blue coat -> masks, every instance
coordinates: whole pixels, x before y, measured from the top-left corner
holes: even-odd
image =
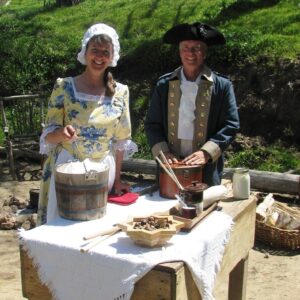
[[[195,130],[193,144],[193,152],[201,149],[209,153],[212,159],[203,169],[203,181],[210,186],[220,184],[224,165],[224,152],[229,145],[233,140],[239,128],[239,119],[233,85],[229,79],[214,72],[205,66],[201,80],[198,95],[196,99],[196,119],[194,122]],[[173,152],[178,158],[178,141],[177,137],[178,109],[181,95],[180,86],[180,68],[173,72],[165,75],[160,78],[153,92],[145,123],[145,131],[154,156],[157,150],[168,151]],[[202,95],[207,95],[207,99],[201,99]],[[175,122],[174,132],[172,127]],[[204,116],[203,120],[200,119]],[[172,117],[174,117],[174,123]]]

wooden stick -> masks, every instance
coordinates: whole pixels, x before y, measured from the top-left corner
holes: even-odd
[[[112,226],[112,227],[95,232],[96,233],[89,234],[83,237],[84,240],[88,240],[96,237],[101,236],[112,234],[113,234],[120,230],[121,229],[117,226]]]
[[[80,248],[81,253],[82,252],[86,252],[90,250],[92,248],[97,245],[104,240],[110,236],[108,235],[104,236],[101,236],[97,238],[96,238],[85,246]]]
[[[159,152],[163,159],[166,165],[167,165],[170,172],[174,177],[177,182],[179,186],[178,187],[182,190],[184,190],[183,186],[181,185],[174,172],[167,159],[161,149],[160,152]]]
[[[163,159],[164,163],[167,164],[168,167],[171,168],[169,163],[168,162],[168,161],[162,150],[161,149],[159,153]]]
[[[184,189],[176,177],[176,176],[174,177],[170,171],[169,171],[158,157],[156,157],[157,162],[158,161],[161,166],[170,177],[176,184],[180,190],[183,190]]]
[[[106,235],[104,235],[97,237],[94,239],[89,243],[85,246],[80,248],[81,253],[82,252],[86,252],[89,251],[89,250],[97,245],[106,239],[113,235],[117,232],[121,230],[122,229],[117,226],[118,230],[116,230]]]
[[[159,152],[162,157],[164,162],[167,166],[169,170],[177,180],[178,180],[173,170],[164,154],[160,149],[160,152]]]

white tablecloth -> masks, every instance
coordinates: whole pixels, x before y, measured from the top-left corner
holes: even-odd
[[[128,206],[122,206],[114,204],[108,204],[107,213],[102,219],[85,222],[77,222],[58,218],[52,222],[28,231],[20,231],[20,243],[24,246],[37,268],[41,281],[47,285],[56,299],[63,300],[101,299],[106,300],[130,299],[136,282],[159,263],[174,261],[184,261],[190,269],[194,279],[203,299],[214,299],[212,293],[215,277],[219,269],[225,246],[229,238],[233,220],[223,212],[215,211],[208,216],[189,233],[179,233],[173,236],[164,247],[154,248],[138,247],[124,232],[120,232],[103,241],[88,252],[80,252],[80,247],[85,244],[83,236],[117,223],[126,221],[135,216],[150,215],[155,213],[164,214],[172,207],[177,204],[177,200],[168,200],[159,197],[158,193],[154,193],[153,196],[146,195],[139,197],[136,203]]]

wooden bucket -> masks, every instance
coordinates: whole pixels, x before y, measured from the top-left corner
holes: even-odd
[[[98,219],[104,216],[106,212],[108,189],[108,167],[103,171],[95,171],[93,170],[83,174],[71,174],[63,172],[66,164],[60,164],[55,171],[55,185],[57,202],[59,215],[63,218],[73,220],[85,221]]]
[[[171,167],[177,178],[183,187],[189,186],[194,181],[202,182],[202,166],[197,165],[195,166],[190,166],[182,164],[170,164]],[[160,165],[159,180],[159,188],[160,196],[165,198],[172,199],[176,199],[175,194],[179,194],[179,189],[176,184],[164,170]]]

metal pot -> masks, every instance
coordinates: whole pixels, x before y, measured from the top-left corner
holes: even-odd
[[[177,164],[172,164],[170,165],[177,178],[183,187],[191,185],[193,181],[197,181],[202,182],[202,166],[197,165],[195,166],[190,166],[180,163]],[[176,184],[164,170],[161,166],[159,172],[159,186],[160,196],[165,198],[172,199],[176,199],[175,195],[179,193],[179,189]]]

